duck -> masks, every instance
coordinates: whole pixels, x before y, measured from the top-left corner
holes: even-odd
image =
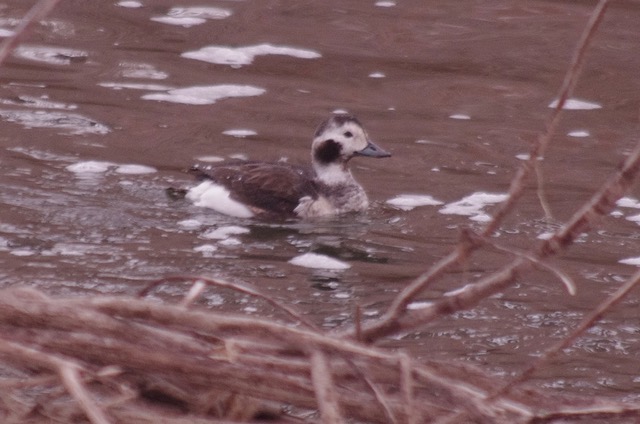
[[[364,211],[370,206],[366,192],[353,176],[349,168],[349,161],[355,157],[383,158],[392,156],[372,141],[358,119],[350,114],[335,114],[320,124],[312,138],[310,166],[293,165],[283,162],[238,161],[206,166],[194,166],[189,171],[199,179],[200,183],[186,191],[185,197],[197,206],[208,207],[222,214],[245,218],[261,217],[306,218],[327,217]]]

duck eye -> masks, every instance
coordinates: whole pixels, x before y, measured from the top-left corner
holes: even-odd
[[[353,136],[353,135],[350,131],[346,131],[343,135],[348,138],[354,137]]]

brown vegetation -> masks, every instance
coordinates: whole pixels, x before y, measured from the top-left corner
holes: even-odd
[[[598,400],[551,396],[527,387],[527,379],[586,330],[640,281],[640,272],[594,310],[571,335],[527,367],[516,378],[500,380],[465,364],[418,361],[406,354],[375,345],[387,337],[412,331],[448,314],[474,306],[483,299],[507,287],[530,267],[542,267],[557,275],[570,292],[575,289],[571,280],[544,260],[570,247],[577,235],[590,229],[602,215],[608,213],[640,171],[640,142],[622,165],[572,218],[550,238],[524,252],[515,254],[510,264],[421,310],[407,310],[407,305],[452,266],[466,261],[476,250],[492,245],[488,237],[517,203],[526,181],[536,172],[536,159],[544,154],[564,104],[575,85],[588,44],[604,14],[607,0],[599,2],[580,42],[546,129],[513,179],[508,198],[496,211],[493,219],[480,233],[466,232],[456,249],[405,288],[380,319],[358,322],[353,328],[326,332],[305,320],[301,314],[252,288],[197,276],[176,276],[153,282],[139,297],[101,296],[74,298],[53,298],[32,289],[16,287],[3,290],[0,295],[0,357],[3,363],[0,396],[0,415],[3,423],[79,422],[106,423],[217,423],[270,419],[280,422],[315,422],[464,423],[541,423],[555,420],[606,419],[640,417],[640,405]],[[240,314],[222,314],[193,304],[206,285],[216,285],[261,298],[279,312],[279,318],[257,318]],[[191,288],[181,304],[169,304],[149,299],[147,294],[159,285],[189,283]],[[2,45],[3,52],[10,51],[29,24],[52,8],[57,1],[40,1],[14,36]]]

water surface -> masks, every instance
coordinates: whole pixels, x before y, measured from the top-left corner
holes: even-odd
[[[173,274],[203,274],[252,284],[276,298],[297,305],[310,319],[329,328],[350,324],[356,303],[368,319],[378,317],[401,288],[456,246],[460,228],[480,228],[495,202],[502,200],[513,174],[542,130],[576,42],[593,6],[591,2],[549,1],[442,2],[426,6],[423,1],[284,1],[266,0],[190,2],[148,1],[93,2],[65,0],[34,30],[0,71],[0,285],[31,285],[56,294],[133,293],[154,279]],[[471,361],[501,374],[515,371],[565,335],[593,308],[635,271],[633,259],[640,256],[638,192],[636,188],[597,231],[581,237],[578,244],[552,262],[576,279],[579,294],[571,298],[557,279],[542,270],[526,273],[507,291],[417,332],[389,341],[422,357]],[[543,164],[546,194],[555,218],[546,220],[532,182],[518,208],[494,236],[497,243],[510,249],[528,249],[572,214],[615,168],[638,139],[640,44],[640,10],[632,3],[616,2],[611,5],[590,53],[579,85]],[[353,172],[374,201],[369,213],[315,222],[272,223],[225,217],[167,197],[164,188],[193,184],[185,170],[194,162],[242,158],[306,163],[314,128],[333,111],[356,113],[374,139],[394,156],[384,160],[354,159]],[[639,346],[638,297],[634,293],[535,380],[540,386],[570,392],[637,399]],[[420,298],[425,302],[501,267],[512,259],[508,254],[488,249],[453,271]],[[213,288],[201,301],[215,308],[267,315],[271,310],[251,299]],[[0,36],[9,34],[30,5],[18,0],[0,3]],[[185,287],[166,285],[155,294],[169,298],[183,295]],[[308,261],[310,253],[335,260],[330,266]]]

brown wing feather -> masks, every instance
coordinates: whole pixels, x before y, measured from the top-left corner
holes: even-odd
[[[230,190],[232,198],[245,204],[269,212],[288,215],[294,215],[294,210],[303,196],[317,197],[317,187],[313,180],[311,172],[304,168],[287,165],[253,162],[243,162],[234,164],[218,165],[207,169],[195,168],[191,170],[201,179],[210,179],[224,186]]]

